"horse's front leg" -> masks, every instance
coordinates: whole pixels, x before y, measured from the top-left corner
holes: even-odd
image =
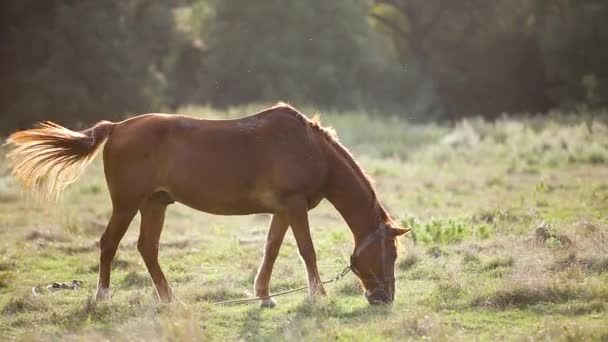
[[[255,278],[255,283],[254,287],[256,296],[261,297],[269,296],[269,285],[274,263],[277,257],[288,226],[289,226],[287,220],[284,215],[276,214],[272,217],[266,242],[264,248],[264,252],[261,265]],[[276,304],[275,301],[271,298],[262,300],[261,307],[273,308]]]
[[[305,264],[307,270],[309,290],[310,295],[325,295],[325,291],[318,271],[316,260],[316,254],[311,236],[307,212],[308,208],[306,201],[292,201],[288,208],[288,219],[296,240],[299,252]]]

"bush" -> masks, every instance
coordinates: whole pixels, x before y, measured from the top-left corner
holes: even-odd
[[[471,238],[487,239],[490,235],[489,227],[486,223],[476,224],[464,220],[448,218],[449,219],[435,219],[423,225],[413,218],[409,218],[402,222],[403,226],[409,227],[413,228],[412,238],[417,242],[425,244],[445,244],[461,242],[466,239]]]

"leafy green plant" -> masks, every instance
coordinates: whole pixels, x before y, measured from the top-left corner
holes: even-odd
[[[413,228],[412,240],[424,244],[445,244],[461,242],[469,238],[487,239],[490,235],[490,230],[488,225],[484,223],[474,224],[467,220],[447,218],[449,219],[434,219],[427,223],[422,224],[414,218],[410,217],[403,220],[402,225]]]

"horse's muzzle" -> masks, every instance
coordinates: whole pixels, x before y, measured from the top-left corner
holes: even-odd
[[[368,301],[370,305],[382,305],[391,304],[394,299],[394,285],[390,285],[386,287],[388,288],[382,287],[378,287],[372,291],[366,291],[365,296]]]

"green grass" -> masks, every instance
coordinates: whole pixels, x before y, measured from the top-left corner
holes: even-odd
[[[334,285],[327,285],[328,297],[312,300],[300,292],[277,298],[276,309],[260,309],[257,305],[213,306],[211,302],[251,296],[253,278],[260,262],[269,216],[222,217],[196,212],[177,203],[169,208],[160,248],[160,261],[176,293],[187,306],[159,304],[136,246],[139,221],[137,217],[122,242],[112,272],[112,301],[92,301],[97,278],[98,242],[111,210],[100,160],[96,160],[77,183],[68,190],[60,203],[43,203],[22,197],[18,186],[8,173],[6,162],[0,153],[0,338],[23,340],[314,340],[551,340],[608,340],[608,131],[605,118],[582,116],[578,119],[554,114],[546,118],[506,119],[493,123],[472,119],[451,128],[437,125],[414,125],[388,117],[372,118],[362,113],[322,114],[322,123],[335,127],[344,143],[374,178],[382,201],[398,220],[415,231],[401,240],[396,269],[396,302],[390,307],[370,307],[362,296],[361,288],[352,274]],[[312,232],[322,277],[331,278],[345,266],[353,246],[350,233],[336,211],[325,201],[311,213]],[[273,293],[306,284],[306,276],[293,237],[288,233],[276,264],[271,284]],[[184,108],[183,113],[207,117],[235,117],[262,108],[258,105],[221,112],[203,108]],[[83,280],[81,290],[47,291],[46,284]],[[315,109],[303,110],[311,116]]]

